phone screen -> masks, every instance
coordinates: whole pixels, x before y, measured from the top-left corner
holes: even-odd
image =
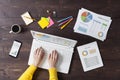
[[[9,54],[10,56],[17,57],[19,50],[21,46],[21,42],[15,41],[14,41],[11,49]]]

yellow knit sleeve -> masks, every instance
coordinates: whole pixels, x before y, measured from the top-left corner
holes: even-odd
[[[27,69],[20,77],[18,80],[32,80],[33,75],[37,68],[36,66],[32,65],[30,65]]]
[[[56,68],[50,68],[49,71],[49,80],[58,80],[57,72]]]

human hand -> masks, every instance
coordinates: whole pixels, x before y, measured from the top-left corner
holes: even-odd
[[[37,67],[39,66],[42,61],[43,58],[45,53],[44,52],[43,48],[41,47],[39,48],[37,48],[34,53],[33,58],[34,58],[33,65]]]
[[[56,66],[56,65],[58,58],[58,54],[56,50],[53,50],[51,54],[50,53],[48,58],[49,68],[55,68]]]

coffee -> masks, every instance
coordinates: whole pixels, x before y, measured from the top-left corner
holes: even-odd
[[[19,27],[16,25],[15,24],[12,28],[13,32],[18,32],[19,31]]]
[[[15,33],[16,34],[21,32],[21,27],[17,24],[15,24],[11,26],[11,30],[10,33]]]

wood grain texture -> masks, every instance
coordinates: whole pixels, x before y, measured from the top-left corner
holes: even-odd
[[[28,60],[31,46],[32,42],[32,37],[30,33],[30,30],[34,30],[47,33],[52,34],[63,37],[74,39],[78,41],[77,46],[85,44],[93,41],[97,41],[98,43],[102,58],[104,63],[104,67],[100,68],[84,73],[82,67],[78,54],[78,53],[75,46],[75,51],[73,56],[69,74],[64,74],[58,73],[59,80],[110,80],[120,80],[120,0],[0,0],[0,80],[17,80],[19,76],[23,73],[28,66],[27,65]],[[100,41],[91,37],[79,34],[73,32],[73,29],[79,9],[83,7],[86,8],[97,13],[109,16],[111,16],[113,21],[110,28],[108,32],[107,39],[103,42]],[[65,29],[61,30],[60,31],[56,24],[51,27],[51,28],[43,30],[39,27],[37,23],[35,22],[31,24],[27,27],[24,23],[20,16],[22,14],[27,11],[29,11],[33,18],[40,19],[41,16],[48,16],[48,15],[45,10],[55,10],[57,13],[57,17],[53,17],[54,21],[56,21],[60,19],[71,15],[72,17],[73,15],[74,19]],[[13,58],[8,55],[9,52],[11,48],[12,44],[14,40],[18,40],[22,42],[23,44],[19,54],[17,58]],[[33,79],[34,80],[47,80],[49,79],[48,70],[38,69],[35,73]],[[22,33],[16,35],[14,34],[9,34],[10,28],[12,24],[17,24],[22,25],[23,29]]]

